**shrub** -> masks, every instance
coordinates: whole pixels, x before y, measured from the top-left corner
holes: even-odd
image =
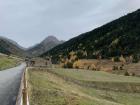
[[[96,70],[97,71],[101,71],[101,67],[97,67]]]
[[[64,68],[66,66],[64,65],[66,64],[62,63],[61,62],[60,67]]]
[[[135,73],[134,72],[130,75],[135,76]]]
[[[78,60],[73,63],[73,68],[79,69],[81,62]]]
[[[127,70],[124,75],[126,76],[130,76],[129,72]]]
[[[86,65],[84,65],[84,70],[89,70],[90,66]]]
[[[120,67],[120,70],[124,70],[124,66],[123,63]]]
[[[118,67],[119,66],[113,66],[113,70],[119,70]]]
[[[121,59],[117,56],[118,57],[114,57],[114,62],[119,62],[120,60]]]
[[[119,62],[120,60],[124,65],[126,63],[126,59],[122,56],[119,58]]]
[[[77,66],[75,66],[75,69],[79,69],[79,67]]]
[[[73,68],[73,63],[72,62],[68,62],[65,64],[65,68]]]
[[[134,55],[133,57],[133,61],[131,62],[135,63],[138,63],[139,62],[139,58],[138,55]]]
[[[89,68],[91,70],[96,70],[96,68],[95,64],[91,64]]]

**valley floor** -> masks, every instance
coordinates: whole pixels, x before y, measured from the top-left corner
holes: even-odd
[[[29,79],[28,77],[29,85],[30,103],[32,105],[139,105],[140,103],[140,95],[139,93],[123,92],[118,92],[107,90],[101,90],[93,88],[80,85],[77,84],[70,81],[67,81],[60,77],[55,74],[49,72],[45,69],[39,70],[39,68],[37,69],[33,69],[29,70]],[[101,74],[101,78],[103,76],[102,72]],[[138,77],[137,79],[137,83],[139,79],[140,80]],[[132,76],[132,80],[131,83],[133,81],[133,77]],[[97,75],[100,76],[100,73]]]

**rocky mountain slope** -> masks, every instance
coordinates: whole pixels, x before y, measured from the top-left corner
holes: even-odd
[[[28,49],[27,52],[32,56],[38,56],[44,53],[45,52],[46,52],[55,47],[58,45],[63,43],[63,41],[59,41],[56,37],[52,36],[49,36],[40,43]]]

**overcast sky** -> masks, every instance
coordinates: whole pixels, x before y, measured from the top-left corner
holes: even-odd
[[[42,40],[46,37],[50,35],[53,35],[62,40],[67,40],[80,34],[94,29],[95,28],[113,20],[119,18],[117,17],[123,16],[130,12],[137,10],[140,6],[140,0],[0,0],[0,36],[4,36],[14,40],[16,41],[21,45],[25,47],[28,47],[40,42]]]

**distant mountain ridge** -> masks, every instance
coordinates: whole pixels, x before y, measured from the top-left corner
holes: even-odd
[[[11,54],[21,56],[27,56],[31,57],[38,56],[49,50],[54,47],[58,45],[63,43],[65,41],[59,41],[56,37],[52,36],[49,36],[40,43],[33,46],[27,49],[26,49],[18,44],[18,43],[12,40],[2,36],[0,36],[0,53],[9,54],[7,55]]]
[[[62,44],[57,46],[49,51],[43,54],[42,53],[42,57],[48,56],[52,56],[52,59],[55,59],[56,61],[60,60],[60,56],[66,58],[68,58],[71,51],[75,52],[79,59],[80,58],[86,58],[90,59],[97,58],[98,54],[102,56],[102,58],[107,58],[111,57],[125,55],[123,56],[136,55],[140,56],[140,9],[136,11],[120,18],[93,30],[89,32],[85,33],[82,34]]]
[[[24,56],[25,54],[24,48],[19,45],[19,44],[12,40],[4,37],[0,36],[0,53],[9,54],[7,55],[11,54],[20,56]]]
[[[6,37],[0,36],[0,39],[6,40],[15,45],[22,49],[27,49],[21,46],[16,42]]]
[[[38,56],[42,54],[47,51],[48,51],[53,48],[57,46],[58,45],[63,43],[63,41],[59,41],[56,37],[52,36],[49,36],[46,38],[40,43],[28,49],[27,52],[32,56]]]

